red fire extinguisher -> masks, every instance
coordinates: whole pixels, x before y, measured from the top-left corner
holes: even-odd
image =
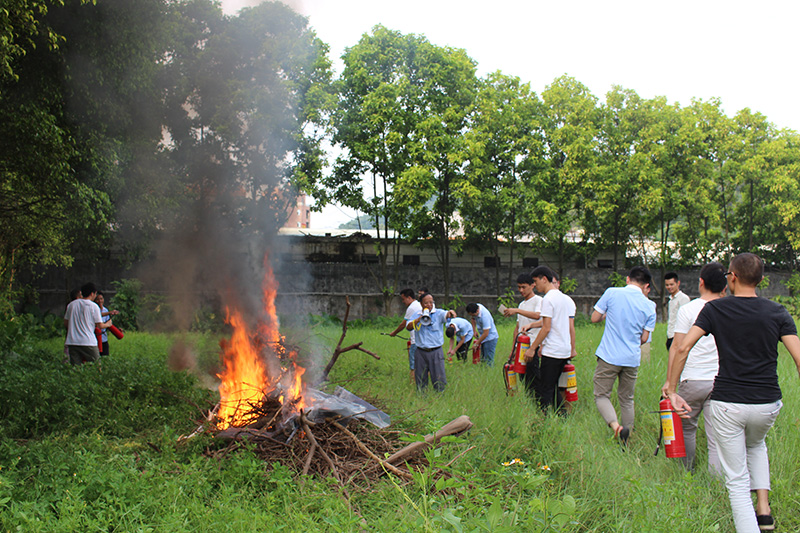
[[[474,347],[472,357],[472,363],[475,364],[480,364],[481,348],[479,344]]]
[[[117,339],[121,339],[124,337],[124,333],[114,325],[110,325],[108,329]]]
[[[508,360],[503,366],[503,376],[507,395],[512,395],[515,393],[520,377],[526,373],[525,352],[530,348],[530,337],[523,333],[520,333],[515,340],[514,348]]]
[[[518,375],[524,375],[526,372],[526,367],[525,354],[530,347],[531,338],[525,333],[519,333],[516,339],[513,355],[513,361],[510,368]]]
[[[660,400],[659,409],[659,413],[661,421],[661,433],[659,437],[659,446],[663,439],[666,456],[669,458],[675,458],[686,457],[681,418],[675,412],[669,399],[665,399]],[[655,454],[658,454],[658,447]]]
[[[566,383],[565,400],[568,402],[575,402],[578,400],[577,383],[576,368],[571,362],[567,362],[564,366],[562,371],[562,375],[566,374]]]

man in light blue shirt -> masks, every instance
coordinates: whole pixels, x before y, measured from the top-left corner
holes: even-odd
[[[481,347],[481,361],[489,366],[493,366],[496,347],[499,337],[493,318],[488,309],[481,304],[477,303],[469,303],[466,307],[467,313],[471,315],[472,324],[480,335],[475,342],[475,348]]]
[[[474,335],[473,328],[470,322],[460,317],[447,318],[446,336],[450,339],[450,344],[448,352],[448,362],[452,362],[452,356],[456,355],[459,361],[466,361],[469,348]]]
[[[437,393],[443,391],[447,383],[445,370],[443,346],[444,342],[444,327],[447,317],[447,312],[440,309],[435,309],[433,296],[427,292],[421,299],[422,311],[415,314],[407,326],[408,331],[415,331],[417,349],[415,353],[415,379],[418,390],[422,392],[428,387],[428,375]]]
[[[656,318],[655,308],[644,293],[645,288],[652,282],[652,277],[648,269],[638,265],[631,270],[626,280],[626,287],[614,287],[607,289],[595,306],[590,320],[595,323],[605,319],[605,331],[596,352],[597,364],[594,376],[594,396],[597,407],[606,422],[623,444],[625,445],[634,423],[634,391],[641,355],[641,345],[645,343],[654,329]],[[618,391],[621,425],[618,421],[615,410],[610,400],[610,396],[614,383],[618,379]]]

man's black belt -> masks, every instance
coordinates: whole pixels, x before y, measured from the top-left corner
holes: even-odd
[[[441,348],[441,346],[439,346],[432,348],[426,348],[418,346],[417,345],[417,349],[420,350],[427,352],[430,352]]]

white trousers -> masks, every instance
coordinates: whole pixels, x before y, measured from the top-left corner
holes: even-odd
[[[774,423],[782,406],[782,401],[766,404],[744,404],[723,402],[711,400],[711,411],[720,464],[725,480],[737,533],[759,533],[755,512],[750,494],[751,490],[770,489],[769,461],[765,439],[767,433]]]

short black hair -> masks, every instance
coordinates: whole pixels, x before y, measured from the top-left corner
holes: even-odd
[[[755,287],[763,280],[764,264],[760,257],[752,253],[742,253],[732,258],[730,264],[731,269],[741,281],[745,285]]]
[[[427,292],[426,292],[419,296],[419,301],[422,302],[426,296],[431,296],[432,299],[433,297],[433,295]]]
[[[403,296],[409,298],[414,298],[415,294],[412,289],[408,288],[404,289],[400,291],[400,296]]]
[[[466,304],[466,309],[467,313],[474,313],[478,311],[478,304],[473,302]]]
[[[703,266],[700,273],[700,278],[703,280],[705,288],[713,293],[721,293],[725,288],[727,284],[727,280],[725,274],[725,268],[720,262],[711,262]]]
[[[94,284],[90,282],[85,284],[81,287],[81,293],[83,298],[85,298],[92,294],[97,292],[97,288]]]
[[[634,282],[642,285],[651,284],[652,280],[652,276],[649,270],[645,267],[640,265],[632,268],[628,275],[629,279]]]
[[[82,296],[81,291],[81,289],[77,288],[70,290],[70,301],[72,301]]]
[[[445,333],[448,338],[452,338],[454,335],[456,330],[455,326],[451,324],[452,325],[447,326]]]
[[[533,277],[529,274],[531,273],[523,273],[517,276],[517,284],[533,284]]]
[[[667,272],[664,276],[664,280],[674,279],[676,282],[680,281],[677,273],[673,271],[669,271],[671,272]]]
[[[531,273],[531,278],[540,278],[544,277],[550,282],[552,282],[555,276],[554,272],[550,268],[546,266],[542,265],[535,268]]]

